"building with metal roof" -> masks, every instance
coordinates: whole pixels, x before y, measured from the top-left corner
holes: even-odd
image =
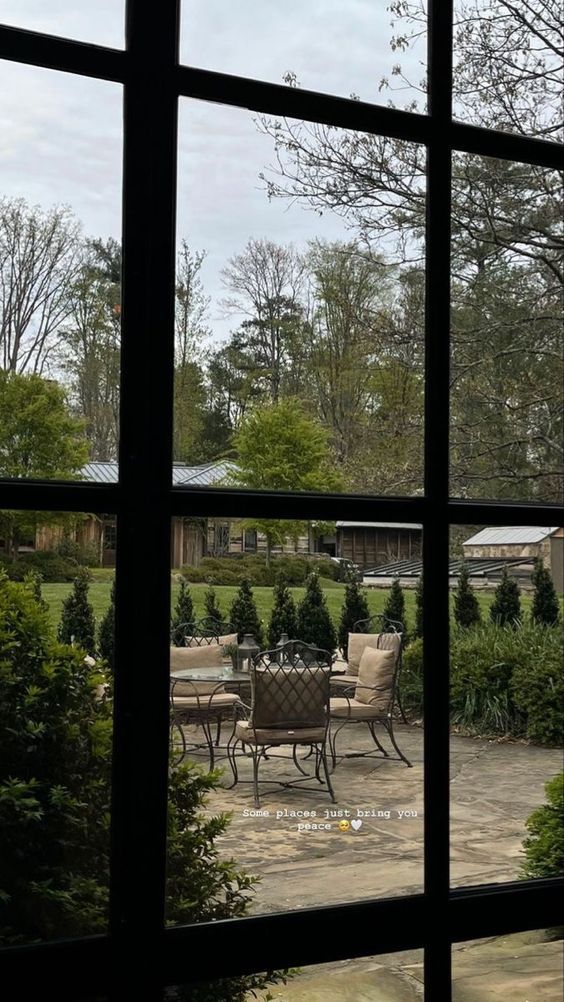
[[[536,544],[551,536],[557,531],[558,527],[507,526],[509,527],[494,527],[482,529],[463,544],[464,546],[485,545],[521,545]]]
[[[468,560],[480,559],[510,561],[521,561],[522,566],[532,568],[535,558],[541,558],[551,573],[557,592],[564,592],[564,527],[514,526],[484,528],[465,541],[463,547],[464,556]]]
[[[236,468],[233,462],[221,460],[204,464],[193,466],[177,463],[173,464],[172,473],[172,481],[174,486],[212,486],[222,484]],[[118,462],[108,462],[94,461],[86,464],[80,472],[82,479],[99,483],[118,483]]]

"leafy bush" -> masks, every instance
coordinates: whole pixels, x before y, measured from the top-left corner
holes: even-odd
[[[115,578],[111,588],[109,605],[100,623],[98,635],[98,650],[100,655],[106,662],[110,670],[113,672],[115,664]]]
[[[2,577],[0,581],[0,823],[4,837],[0,857],[1,945],[104,933],[108,927],[110,772],[112,717],[111,699],[99,696],[104,674],[85,663],[83,650],[59,644],[53,636],[48,616],[35,600],[31,589]],[[192,764],[173,771],[169,779],[166,914],[169,923],[206,921],[244,915],[257,880],[238,868],[233,860],[220,859],[216,843],[229,826],[228,814],[211,817],[204,812],[207,793],[217,787],[219,773],[205,774]],[[166,997],[194,1002],[244,1002],[250,992],[285,980],[289,971],[224,979],[219,984],[171,989]]]
[[[424,632],[423,623],[423,575],[420,573],[415,592],[415,624],[412,633],[412,638],[415,639],[422,637]]]
[[[452,723],[474,733],[487,734],[508,734],[514,737],[525,737],[542,745],[560,745],[564,735],[564,681],[562,668],[564,649],[564,626],[551,627],[535,624],[526,624],[517,629],[490,624],[484,624],[470,628],[453,627],[451,634],[450,655],[450,713]],[[423,710],[423,640],[419,638],[409,644],[404,653],[400,685],[404,709],[418,717]]]
[[[553,625],[559,621],[559,604],[552,578],[550,572],[544,567],[542,558],[536,558],[532,580],[534,587],[534,592],[531,616],[535,622]]]
[[[197,567],[186,565],[182,568],[181,574],[191,583],[209,583],[215,585],[239,585],[244,578],[248,578],[254,586],[273,587],[281,574],[289,587],[303,586],[309,574],[315,570],[322,576],[338,581],[340,567],[329,559],[315,559],[299,555],[272,555],[270,567],[266,566],[266,558],[261,554],[234,554],[224,557],[205,557]]]
[[[545,784],[547,803],[538,808],[529,816],[526,825],[529,835],[523,842],[526,858],[522,868],[524,876],[531,878],[562,876],[564,872],[564,773],[560,773]]]
[[[98,546],[93,542],[81,544],[67,536],[63,536],[57,546],[56,551],[58,555],[71,562],[81,566],[96,567],[100,566],[100,554]]]
[[[38,551],[20,553],[16,561],[11,561],[4,557],[0,557],[0,568],[4,570],[10,580],[22,582],[31,570],[40,573],[43,581],[49,583],[63,583],[73,581],[77,572],[77,564],[66,559],[51,551]]]

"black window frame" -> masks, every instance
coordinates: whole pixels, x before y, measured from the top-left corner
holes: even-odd
[[[455,122],[452,118],[452,0],[430,0],[428,20],[428,114],[411,113],[310,91],[179,65],[179,0],[127,0],[125,50],[119,51],[0,25],[0,58],[119,83],[124,87],[123,252],[119,483],[110,484],[5,481],[0,484],[0,507],[32,510],[111,511],[117,515],[115,724],[113,750],[110,928],[107,935],[69,941],[6,948],[0,952],[2,983],[14,979],[22,999],[38,989],[62,1000],[97,992],[113,998],[159,999],[163,985],[423,947],[426,1000],[451,999],[451,942],[556,925],[563,880],[553,879],[453,889],[449,885],[449,725],[448,542],[450,524],[558,524],[563,512],[558,505],[462,501],[449,498],[450,151],[455,150],[555,168],[562,165],[562,145]],[[164,925],[169,705],[170,526],[172,516],[230,519],[250,517],[412,522],[424,525],[425,634],[434,638],[425,666],[424,792],[425,802],[424,893],[399,898],[374,900],[177,928]],[[178,96],[395,137],[427,145],[425,480],[423,497],[399,498],[173,487],[171,482],[177,125]],[[144,633],[144,659],[131,642],[140,622],[152,623]],[[151,575],[138,540],[152,539]]]

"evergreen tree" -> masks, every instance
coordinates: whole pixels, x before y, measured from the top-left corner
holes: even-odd
[[[98,649],[100,654],[106,661],[113,673],[115,662],[115,577],[112,586],[110,596],[110,603],[100,623],[98,637]]]
[[[421,574],[419,578],[415,592],[415,626],[412,639],[423,637],[423,575]]]
[[[298,639],[314,646],[333,653],[337,645],[337,635],[327,605],[325,596],[322,590],[316,573],[311,573],[307,579],[305,594],[298,607],[298,619],[297,623]]]
[[[185,624],[193,623],[195,619],[194,606],[189,587],[183,578],[180,584],[180,589],[174,611],[171,620],[171,635],[174,639],[175,646],[184,646],[185,641],[181,631],[177,628]]]
[[[58,630],[58,639],[63,643],[74,643],[82,648],[89,654],[94,653],[95,643],[95,619],[93,609],[88,600],[89,580],[89,572],[84,568],[79,571],[74,581],[72,590],[63,603],[61,618]]]
[[[470,583],[468,568],[465,562],[462,562],[457,587],[454,598],[454,617],[457,624],[463,627],[470,627],[481,622],[481,615],[478,600]]]
[[[504,567],[501,581],[495,591],[494,600],[490,608],[490,617],[493,622],[503,626],[508,625],[515,627],[520,621],[521,617],[520,598],[520,592],[516,581],[508,576],[507,567]]]
[[[43,611],[48,611],[49,609],[48,603],[43,599],[41,589],[42,575],[34,569],[32,569],[25,574],[24,582],[33,595],[35,600]]]
[[[347,660],[348,650],[348,634],[353,631],[355,623],[361,620],[368,619],[370,615],[366,595],[357,580],[352,578],[346,585],[345,594],[338,631],[338,643],[343,653],[343,657]]]
[[[403,592],[397,577],[393,581],[383,612],[385,619],[406,625],[405,600]],[[404,639],[407,632],[404,628]]]
[[[223,623],[223,614],[218,604],[215,589],[210,584],[204,595],[204,604],[205,616],[218,624]]]
[[[542,558],[536,558],[532,580],[534,587],[534,592],[531,616],[534,622],[542,623],[548,625],[555,625],[559,618],[559,604],[550,572],[544,566]]]
[[[283,634],[287,634],[289,639],[295,639],[297,635],[297,615],[295,603],[290,591],[283,578],[280,574],[273,591],[274,597],[274,603],[270,618],[268,629],[268,644],[270,649],[274,649]]]
[[[229,620],[238,636],[238,642],[241,642],[245,634],[251,634],[260,648],[264,647],[264,636],[262,624],[259,617],[250,581],[246,577],[242,581],[231,606]]]

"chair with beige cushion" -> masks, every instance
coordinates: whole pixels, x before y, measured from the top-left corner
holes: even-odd
[[[251,686],[252,702],[249,719],[238,719],[228,748],[235,784],[239,781],[237,762],[237,745],[249,749],[253,765],[254,804],[260,807],[258,771],[263,759],[278,758],[283,756],[266,755],[266,750],[288,746],[292,748],[292,761],[302,775],[294,780],[273,779],[268,781],[290,789],[314,779],[325,788],[334,803],[335,799],[329,773],[326,751],[329,723],[330,679],[332,655],[297,641],[292,641],[283,647],[259,653],[254,659],[251,669]],[[305,746],[315,753],[315,766],[313,774],[308,774],[297,757],[298,746]]]
[[[369,757],[378,752],[388,759],[390,755],[381,744],[375,730],[377,723],[384,727],[399,758],[409,767],[411,764],[397,744],[393,728],[393,714],[396,695],[399,661],[397,649],[391,644],[388,650],[374,645],[366,644],[360,657],[358,675],[350,676],[351,680],[348,686],[342,687],[340,695],[332,697],[330,703],[331,734],[330,743],[333,767],[337,761],[336,741],[341,730],[348,724],[366,723],[376,747],[365,752],[347,752],[342,757]]]
[[[217,621],[209,616],[198,620],[179,624],[171,628],[171,645],[178,647],[202,647],[219,643],[225,644],[237,644],[237,637],[230,623]]]
[[[408,722],[404,712],[401,700],[401,677],[403,644],[405,633],[405,627],[403,623],[389,619],[383,614],[375,614],[369,618],[356,622],[353,627],[353,632],[348,634],[348,649],[346,669],[344,673],[336,676],[332,680],[333,689],[348,688],[356,683],[360,658],[366,646],[375,647],[379,649],[391,649],[395,651],[398,659],[398,669],[396,683],[396,701],[403,723]]]
[[[224,645],[217,643],[203,646],[170,648],[171,742],[171,748],[174,764],[179,764],[189,751],[207,750],[209,757],[209,768],[213,770],[215,759],[215,748],[219,745],[222,723],[227,719],[233,720],[237,708],[243,705],[238,694],[226,692],[224,683],[212,678],[208,683],[205,679],[191,680],[178,677],[179,672],[193,670],[204,675],[217,676],[224,659]],[[205,740],[187,742],[185,728],[190,725],[201,726]],[[211,729],[214,723],[216,731],[214,742]]]

